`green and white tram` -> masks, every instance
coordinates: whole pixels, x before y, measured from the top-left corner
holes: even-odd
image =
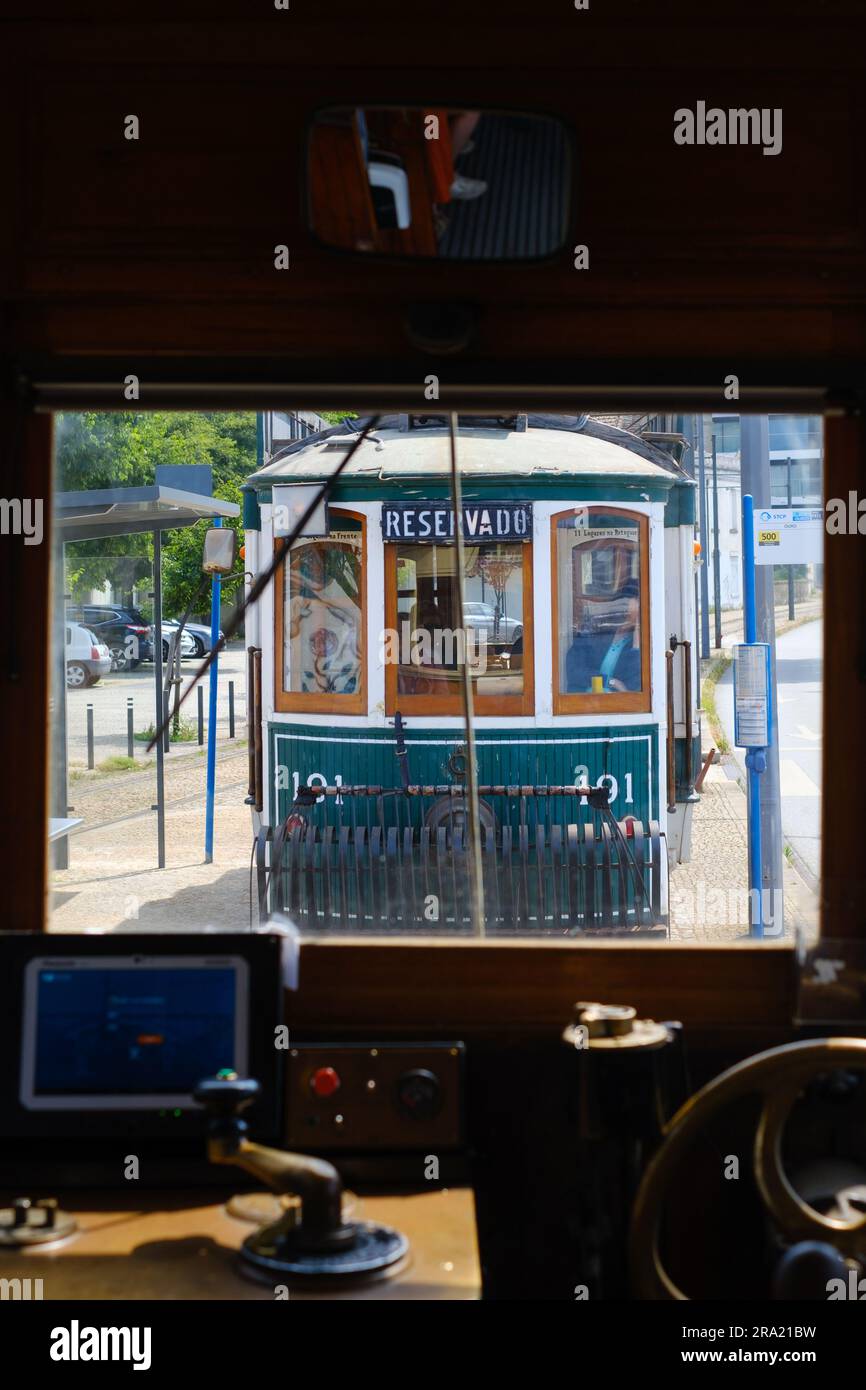
[[[248,632],[251,691],[251,783],[261,911],[282,909],[309,928],[473,931],[468,889],[472,852],[464,666],[471,676],[480,881],[484,932],[666,932],[668,866],[687,856],[699,738],[695,706],[694,484],[679,461],[677,440],[668,447],[584,416],[461,417],[454,437],[462,491],[463,563],[459,570],[447,416],[386,416],[361,444],[255,609]],[[246,561],[252,575],[265,570],[306,499],[329,478],[365,423],[353,421],[292,443],[249,479],[245,495]]]

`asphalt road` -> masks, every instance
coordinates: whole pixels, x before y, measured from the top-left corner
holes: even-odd
[[[823,621],[815,621],[793,629],[777,638],[776,651],[778,698],[780,779],[784,838],[816,886],[820,873],[820,830],[821,794]],[[741,771],[745,773],[745,750],[734,748],[732,671],[730,667],[716,687],[717,712]]]
[[[127,754],[127,698],[133,697],[134,729],[141,732],[155,722],[154,665],[145,661],[132,672],[114,672],[89,689],[67,689],[67,754],[70,766],[86,766],[87,752],[86,732],[87,720],[86,706],[92,702],[94,713],[94,758],[97,766],[106,757]],[[232,645],[220,656],[217,713],[218,739],[229,739],[229,681],[234,682],[235,734],[238,739],[246,737],[246,654],[242,644]],[[197,721],[197,696],[194,691],[180,711],[182,719]],[[193,658],[181,662],[184,690],[201,663]],[[209,676],[203,682],[205,740],[207,736]],[[146,743],[135,742],[135,756],[145,758]]]

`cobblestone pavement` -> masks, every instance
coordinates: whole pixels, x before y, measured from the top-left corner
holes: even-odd
[[[84,815],[86,825],[69,838],[70,866],[52,874],[51,929],[57,931],[106,930],[179,931],[217,927],[244,930],[249,924],[248,872],[252,839],[251,813],[244,803],[247,787],[246,751],[221,756],[217,763],[214,829],[214,863],[204,863],[205,759],[198,755],[170,755],[166,769],[166,869],[158,870],[156,813],[150,809],[155,796],[155,773],[118,774],[70,789],[76,815]]]
[[[691,862],[677,866],[670,875],[671,939],[679,941],[715,942],[745,940],[749,937],[746,797],[738,782],[727,775],[725,765],[710,766],[693,819]],[[789,937],[798,929],[811,941],[817,934],[817,899],[793,868],[786,864],[783,869],[783,896],[784,936]]]

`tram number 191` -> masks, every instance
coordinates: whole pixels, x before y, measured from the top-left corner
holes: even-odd
[[[612,774],[601,774],[594,786],[598,788],[607,783],[609,789],[609,804],[613,805],[617,799],[620,791],[618,779]],[[624,775],[624,805],[633,805],[633,774],[627,771]],[[579,765],[574,768],[574,781],[577,786],[589,782],[589,769],[584,765]],[[322,773],[314,772],[307,777],[305,785],[310,789],[316,785],[328,786],[327,778]],[[297,796],[300,784],[300,774],[296,771],[292,772],[292,791],[293,801]],[[342,785],[342,777],[338,773],[334,778],[334,786]],[[334,799],[338,805],[343,799],[339,796]],[[317,803],[324,801],[324,796],[317,797]]]
[[[323,787],[328,786],[328,780],[322,773],[314,772],[307,777],[305,786],[312,789],[317,784]],[[297,798],[300,782],[300,774],[296,771],[292,772],[292,794],[293,800]],[[342,777],[338,773],[334,778],[333,786],[342,786]],[[335,799],[335,804],[342,804],[345,799],[338,795]],[[323,802],[326,798],[322,795],[316,798],[316,804]]]
[[[618,780],[614,775],[607,773],[601,775],[594,785],[597,789],[607,784],[609,788],[609,804],[613,805],[617,800],[620,788]],[[633,775],[630,771],[624,774],[624,805],[633,805]],[[579,765],[574,768],[574,781],[576,785],[589,783],[589,771],[587,766]]]

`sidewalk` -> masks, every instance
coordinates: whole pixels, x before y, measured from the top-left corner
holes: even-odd
[[[680,941],[731,941],[748,939],[747,803],[737,761],[729,754],[717,755],[707,772],[694,813],[691,862],[677,866],[671,873],[671,938]],[[810,942],[818,936],[818,897],[792,865],[786,861],[783,866],[784,934],[787,939],[800,930]],[[730,647],[743,639],[741,610],[722,614],[722,649],[714,649],[709,660],[701,662],[703,677],[718,658],[730,655]],[[821,600],[799,603],[793,623],[788,620],[786,603],[775,608],[777,635],[824,615]],[[701,720],[701,764],[715,744],[708,717]]]

